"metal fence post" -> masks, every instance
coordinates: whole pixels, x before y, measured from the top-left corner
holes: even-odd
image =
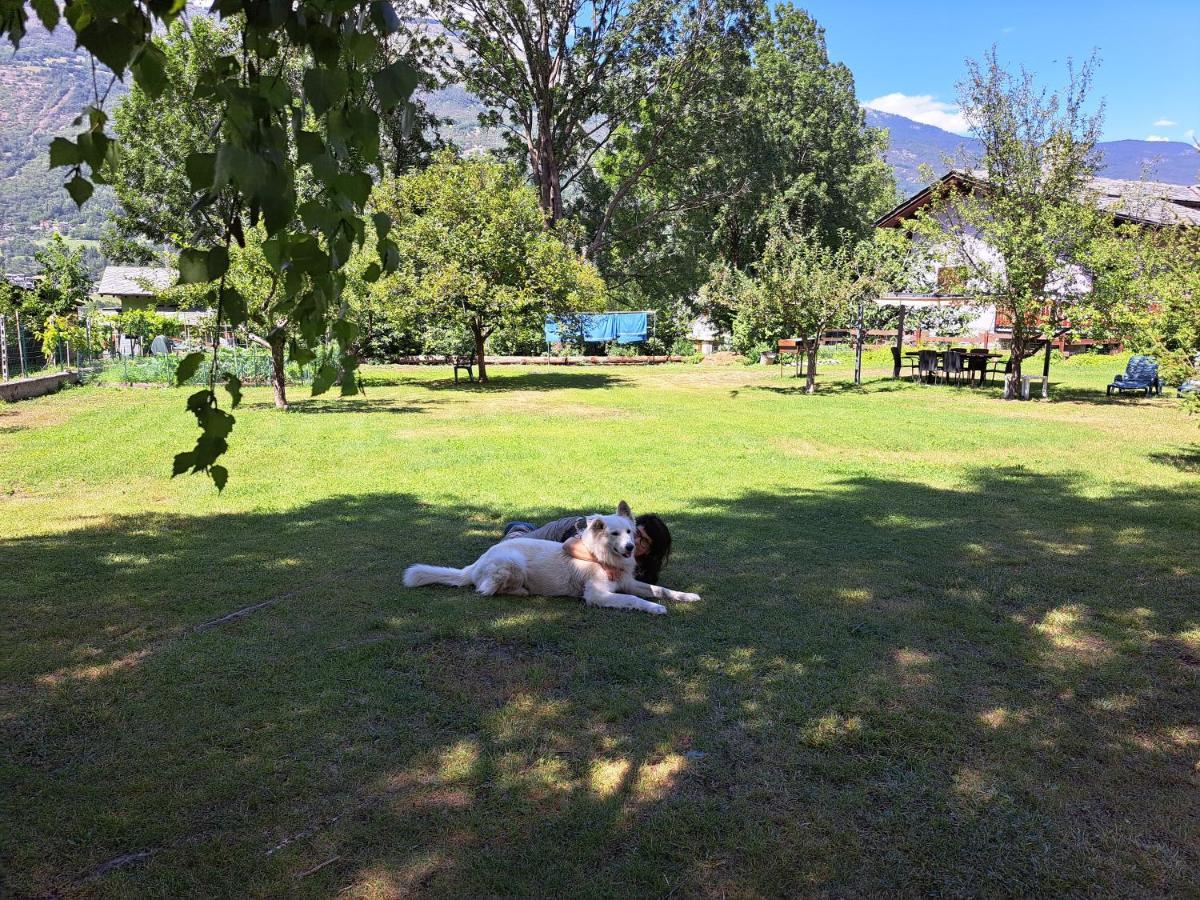
[[[24,336],[19,312],[15,312],[15,317],[16,333],[18,349],[22,378],[26,377],[26,362],[24,344]]]
[[[0,314],[0,378],[6,381],[9,379],[8,346],[7,342],[6,317]]]

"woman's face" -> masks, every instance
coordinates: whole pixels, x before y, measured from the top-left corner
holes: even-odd
[[[652,543],[644,527],[639,525],[636,530],[634,555],[637,557],[646,555],[651,549]]]

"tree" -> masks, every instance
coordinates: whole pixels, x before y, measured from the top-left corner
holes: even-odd
[[[604,184],[589,205],[604,207],[626,173],[648,166],[608,229],[607,254],[597,259],[610,282],[627,279],[651,283],[675,297],[692,296],[715,260],[746,271],[760,258],[770,229],[782,222],[799,231],[815,232],[825,244],[836,245],[842,233],[865,236],[873,219],[893,203],[895,190],[891,172],[881,156],[887,141],[884,132],[867,127],[849,68],[829,60],[822,29],[807,13],[783,3],[772,10],[761,4],[746,16],[746,25],[702,58],[712,77],[696,80],[709,89],[706,95],[647,105],[642,114],[651,117],[640,133],[654,133],[654,120],[687,117],[659,148],[647,148],[637,135],[617,135],[597,164]]]
[[[604,286],[593,266],[583,261],[553,230],[548,230],[536,196],[515,170],[492,160],[459,161],[445,152],[426,170],[381,184],[374,199],[375,207],[390,217],[402,261],[399,272],[381,282],[378,289],[399,305],[470,334],[476,353],[480,382],[488,381],[484,356],[486,340],[497,328],[540,322],[546,315],[601,308]]]
[[[894,265],[886,242],[874,239],[854,239],[847,234],[837,247],[831,248],[815,233],[794,233],[780,227],[771,234],[751,281],[733,271],[728,275],[730,287],[727,295],[737,304],[733,335],[742,344],[793,336],[803,339],[807,360],[806,393],[815,393],[815,368],[822,335],[829,328],[848,322],[860,301],[879,292]]]
[[[35,259],[41,269],[41,277],[37,281],[33,290],[25,293],[22,303],[22,310],[31,324],[32,330],[40,337],[44,336],[45,323],[51,316],[69,316],[87,300],[91,287],[91,280],[83,263],[83,250],[79,247],[72,248],[56,231],[47,245],[35,252]]]
[[[340,269],[366,237],[362,216],[379,162],[381,117],[406,104],[420,77],[410,65],[383,52],[388,37],[401,29],[400,19],[391,0],[357,0],[333,5],[317,0],[281,4],[270,0],[217,0],[211,10],[238,30],[237,53],[220,53],[197,80],[191,99],[214,101],[216,148],[187,155],[185,167],[195,206],[219,210],[220,229],[216,238],[180,252],[181,282],[214,284],[218,321],[235,322],[245,303],[226,282],[230,245],[244,241],[244,232],[262,222],[267,257],[291,303],[296,332],[291,355],[302,362],[316,357],[312,349],[331,329],[338,338],[342,393],[357,392],[354,363],[342,317]],[[82,132],[50,142],[50,165],[67,169],[66,191],[79,206],[88,201],[97,182],[110,181],[120,154],[107,129],[106,101],[115,81],[128,75],[151,97],[160,97],[171,83],[164,51],[152,40],[156,26],[168,26],[185,12],[186,4],[111,0],[105,4],[37,2],[30,5],[46,29],[63,23],[98,64],[91,103],[79,118]],[[235,418],[221,408],[216,392],[220,357],[213,351],[206,388],[189,396],[187,407],[202,431],[193,449],[175,456],[174,473],[206,472],[221,489],[229,474],[217,461],[225,451]],[[30,13],[22,0],[0,0],[0,33],[19,48]],[[393,271],[399,263],[385,220],[376,222],[378,272]],[[204,361],[204,354],[189,354],[178,368],[179,383],[191,379]],[[224,375],[234,406],[240,397],[235,378]],[[287,75],[295,60],[303,70],[295,83]],[[309,182],[304,199],[297,194],[300,174]]]
[[[153,43],[163,54],[166,86],[155,96],[135,82],[116,106],[113,126],[122,146],[110,180],[120,206],[109,216],[114,233],[108,244],[129,259],[138,254],[122,240],[149,252],[144,242],[176,249],[215,243],[222,238],[222,221],[232,197],[223,193],[211,204],[197,204],[185,163],[192,154],[214,152],[220,140],[213,130],[220,117],[219,97],[195,97],[196,85],[219,57],[236,50],[237,31],[206,16],[173,21],[164,36]]]
[[[1011,320],[1011,369],[1004,387],[1005,400],[1021,397],[1022,362],[1073,320],[1085,318],[1106,299],[1100,288],[1117,284],[1093,280],[1088,274],[1089,260],[1101,236],[1112,227],[1111,216],[1100,211],[1087,190],[1099,164],[1098,142],[1104,109],[1089,114],[1086,107],[1095,61],[1069,70],[1068,85],[1058,93],[1038,89],[1030,73],[1011,74],[1001,67],[994,47],[981,63],[968,61],[968,77],[960,87],[960,105],[967,121],[982,146],[981,173],[960,178],[970,189],[960,191],[952,179],[935,192],[934,202],[916,217],[915,233],[938,248],[946,262],[967,267],[966,293],[981,304],[994,303],[998,313]]]
[[[635,133],[644,144],[643,154],[652,161],[687,120],[690,99],[707,93],[701,82],[720,73],[703,62],[709,47],[740,26],[742,11],[722,0],[685,4],[677,0],[534,0],[526,5],[497,0],[442,0],[438,7],[447,26],[466,47],[467,53],[451,62],[462,83],[489,108],[480,121],[505,130],[511,155],[527,162],[543,212],[553,225],[566,216],[568,191],[588,172],[591,160],[615,135]],[[648,167],[648,161],[622,173],[588,237],[589,254],[596,251],[616,210]],[[645,116],[647,105],[665,104],[669,97],[675,116]]]

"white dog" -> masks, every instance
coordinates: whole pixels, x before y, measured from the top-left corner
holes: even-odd
[[[585,527],[573,546],[545,540],[517,538],[502,541],[485,552],[474,564],[462,569],[415,564],[405,571],[403,580],[407,587],[441,584],[457,587],[473,585],[479,594],[566,596],[582,598],[591,606],[638,610],[655,614],[666,614],[666,607],[642,598],[650,597],[677,602],[695,602],[701,599],[698,594],[678,592],[634,580],[635,521],[629,506],[622,500],[613,516],[595,515],[587,517]]]

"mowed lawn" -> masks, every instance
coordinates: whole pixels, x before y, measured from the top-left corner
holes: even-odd
[[[1197,895],[1200,885],[1200,425],[1167,399],[1103,398],[1114,365],[1058,368],[1052,402],[1002,403],[989,391],[875,381],[856,391],[832,368],[814,398],[773,369],[730,367],[496,369],[492,386],[454,386],[444,370],[372,369],[365,398],[297,401],[295,412],[276,414],[265,389],[250,389],[233,436],[225,495],[197,476],[169,480],[170,457],[195,437],[179,389],[88,387],[0,409],[0,892],[18,896],[860,896],[878,894]],[[399,576],[411,561],[466,565],[495,539],[504,521],[612,509],[621,498],[670,522],[677,544],[663,582],[705,598],[662,617],[593,609],[557,598],[482,598],[452,588],[403,589]]]

